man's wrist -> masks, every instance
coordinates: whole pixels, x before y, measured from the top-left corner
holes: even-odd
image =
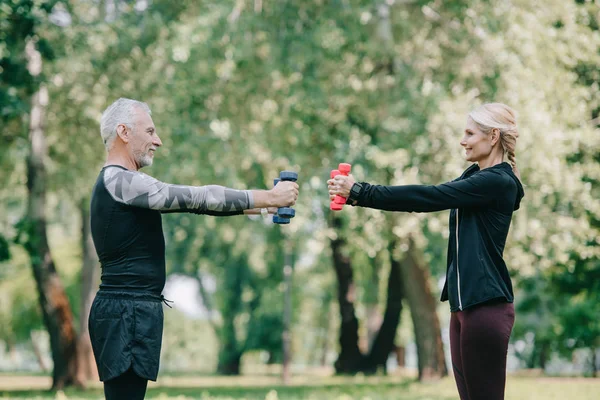
[[[267,191],[267,208],[274,207],[276,207],[277,203],[276,198],[276,194],[273,189],[271,189]]]

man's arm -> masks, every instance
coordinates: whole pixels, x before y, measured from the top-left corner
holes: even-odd
[[[246,210],[271,206],[275,203],[282,201],[282,196],[270,195],[270,191],[258,190],[236,190],[217,185],[197,186],[190,186],[167,184],[141,172],[125,170],[118,168],[107,168],[104,173],[104,182],[107,190],[115,200],[128,205],[156,210],[166,213],[173,212],[189,212],[201,214],[224,216],[241,214]]]

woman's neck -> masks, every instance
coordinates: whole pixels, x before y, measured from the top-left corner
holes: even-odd
[[[480,170],[494,166],[499,164],[503,162],[503,154],[499,152],[495,152],[484,159],[478,161],[478,163]]]

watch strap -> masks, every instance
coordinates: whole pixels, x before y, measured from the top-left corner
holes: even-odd
[[[355,182],[351,188],[346,204],[355,205],[356,205],[360,196],[362,192],[363,188],[362,184],[358,182]]]

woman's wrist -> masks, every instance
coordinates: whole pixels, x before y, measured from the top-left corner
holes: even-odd
[[[356,182],[354,182],[350,190],[349,194],[347,198],[346,204],[353,205],[353,206],[357,205],[359,198],[362,193],[363,189],[364,189],[362,183]]]

